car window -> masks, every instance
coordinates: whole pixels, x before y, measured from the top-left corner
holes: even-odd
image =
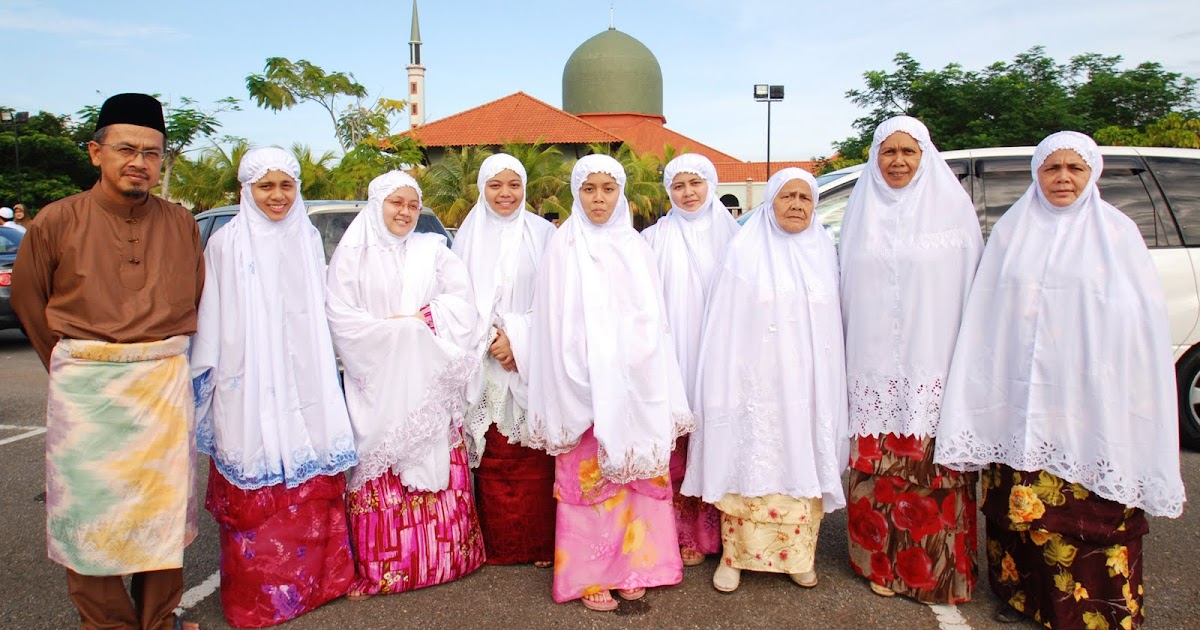
[[[1032,182],[1029,157],[1019,158],[986,158],[977,160],[975,170],[979,178],[984,216],[983,229],[986,237],[996,221],[1029,187]]]
[[[1183,242],[1188,246],[1200,246],[1200,160],[1172,157],[1147,157],[1146,159],[1166,198],[1182,233]]]
[[[359,213],[358,208],[350,211],[332,212],[326,212],[310,215],[310,220],[317,229],[321,237],[326,260],[328,262],[349,225]]]
[[[817,220],[828,229],[830,235],[837,243],[840,238],[840,231],[846,206],[850,196],[858,179],[857,178],[820,194],[815,213]]]
[[[208,237],[209,239],[214,235],[233,218],[237,214],[224,214],[222,215],[218,215],[213,218],[213,222]]]
[[[1140,158],[1129,156],[1107,156],[1104,162],[1104,170],[1097,184],[1102,198],[1129,216],[1137,225],[1148,248],[1172,246],[1180,244],[1178,231],[1170,217],[1165,215],[1165,204],[1160,200],[1156,207],[1150,191],[1154,186],[1148,177]]]
[[[202,241],[202,249],[206,248],[207,243],[209,236],[209,232],[212,221],[212,217],[204,217],[206,218],[197,219],[198,230]]]
[[[19,235],[15,234],[15,230],[13,230],[14,234],[10,236],[10,230],[0,231],[0,254],[15,254],[18,250],[21,239]]]
[[[416,229],[417,232],[428,233],[434,233],[443,235],[446,239],[447,247],[451,246],[452,242],[444,227],[435,215],[421,213],[418,218]]]

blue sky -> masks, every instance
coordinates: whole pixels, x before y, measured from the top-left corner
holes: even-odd
[[[748,161],[765,158],[766,106],[751,99],[753,83],[785,84],[787,100],[772,106],[772,160],[802,159],[831,153],[830,142],[851,135],[851,122],[862,113],[844,97],[845,90],[862,87],[862,72],[889,68],[896,52],[909,52],[927,69],[954,62],[975,70],[1041,44],[1059,62],[1084,52],[1123,56],[1128,64],[1157,60],[1170,70],[1200,78],[1200,3],[1177,1],[1009,2],[887,1],[809,3],[792,0],[616,0],[615,27],[643,41],[657,56],[664,74],[664,108],[669,127]],[[169,98],[188,96],[205,104],[227,95],[243,99],[243,111],[225,115],[223,132],[248,138],[256,145],[306,143],[319,152],[337,148],[328,116],[315,104],[273,114],[246,101],[245,76],[261,71],[267,56],[306,59],[330,71],[351,71],[374,97],[404,98],[412,0],[319,2],[295,1],[125,2],[0,0],[0,37],[6,52],[0,80],[0,103],[21,110],[70,113],[121,91],[157,92]],[[521,90],[560,107],[562,67],[575,47],[608,26],[610,0],[480,1],[423,0],[419,3],[430,121]]]

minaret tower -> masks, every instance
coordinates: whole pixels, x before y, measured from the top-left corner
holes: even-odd
[[[421,52],[422,44],[420,38],[416,0],[413,1],[411,36],[409,44],[410,54],[410,62],[407,68],[409,84],[409,93],[408,97],[410,118],[410,128],[415,128],[423,124],[425,120],[425,67],[422,63]]]

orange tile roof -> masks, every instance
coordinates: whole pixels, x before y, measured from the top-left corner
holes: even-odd
[[[766,162],[718,162],[714,161],[718,176],[718,180],[723,183],[744,182],[748,179],[758,182],[766,182]],[[772,173],[787,167],[797,167],[814,174],[821,163],[817,161],[771,161],[770,166]]]
[[[735,157],[665,127],[663,117],[631,113],[614,113],[573,115],[520,91],[445,118],[427,123],[401,135],[411,135],[428,147],[446,147],[500,145],[510,141],[528,143],[539,141],[546,144],[628,143],[638,153],[649,152],[662,157],[664,146],[670,146],[678,152],[699,152],[714,162],[721,182],[765,181],[766,166],[765,162],[744,162]],[[819,163],[812,161],[772,161],[772,171],[793,166],[814,172]]]
[[[619,143],[623,139],[520,91],[502,98],[426,124],[404,133],[418,139],[423,145],[431,147],[497,145],[512,141],[526,143],[538,141],[547,144]]]
[[[737,162],[738,158],[664,127],[659,118],[631,115],[626,121],[609,115],[594,117],[585,113],[579,117],[618,136],[638,153],[649,152],[662,158],[665,146],[672,146],[678,153],[691,152],[702,154],[714,162]]]

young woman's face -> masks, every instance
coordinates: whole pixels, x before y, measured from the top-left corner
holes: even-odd
[[[915,175],[919,167],[922,155],[922,151],[917,141],[910,135],[904,132],[895,132],[881,143],[877,158],[877,164],[885,182],[892,188],[902,188],[908,185]]]
[[[403,237],[411,233],[416,225],[421,209],[421,205],[417,191],[409,186],[402,186],[394,191],[385,198],[383,203],[382,212],[384,223],[390,233],[399,237]]]
[[[281,171],[271,170],[251,186],[252,197],[256,205],[265,216],[273,221],[280,221],[287,216],[297,196],[296,180],[290,175]]]
[[[792,234],[803,232],[811,224],[814,204],[810,185],[802,179],[792,179],[785,184],[777,194],[773,202],[773,207],[777,223],[785,231]]]
[[[670,197],[675,206],[689,212],[694,212],[700,209],[706,201],[709,187],[707,180],[695,173],[682,172],[674,176],[669,189]]]
[[[483,192],[488,206],[498,214],[507,218],[520,209],[524,196],[524,186],[519,175],[511,170],[505,169],[485,182],[485,188]]]
[[[1091,175],[1091,169],[1080,154],[1070,149],[1062,149],[1052,152],[1037,170],[1038,184],[1045,198],[1055,207],[1065,207],[1075,202],[1086,187]]]
[[[612,215],[617,205],[620,194],[620,188],[614,177],[604,173],[592,173],[586,179],[578,191],[578,196],[581,205],[590,221],[598,226],[607,222]]]

